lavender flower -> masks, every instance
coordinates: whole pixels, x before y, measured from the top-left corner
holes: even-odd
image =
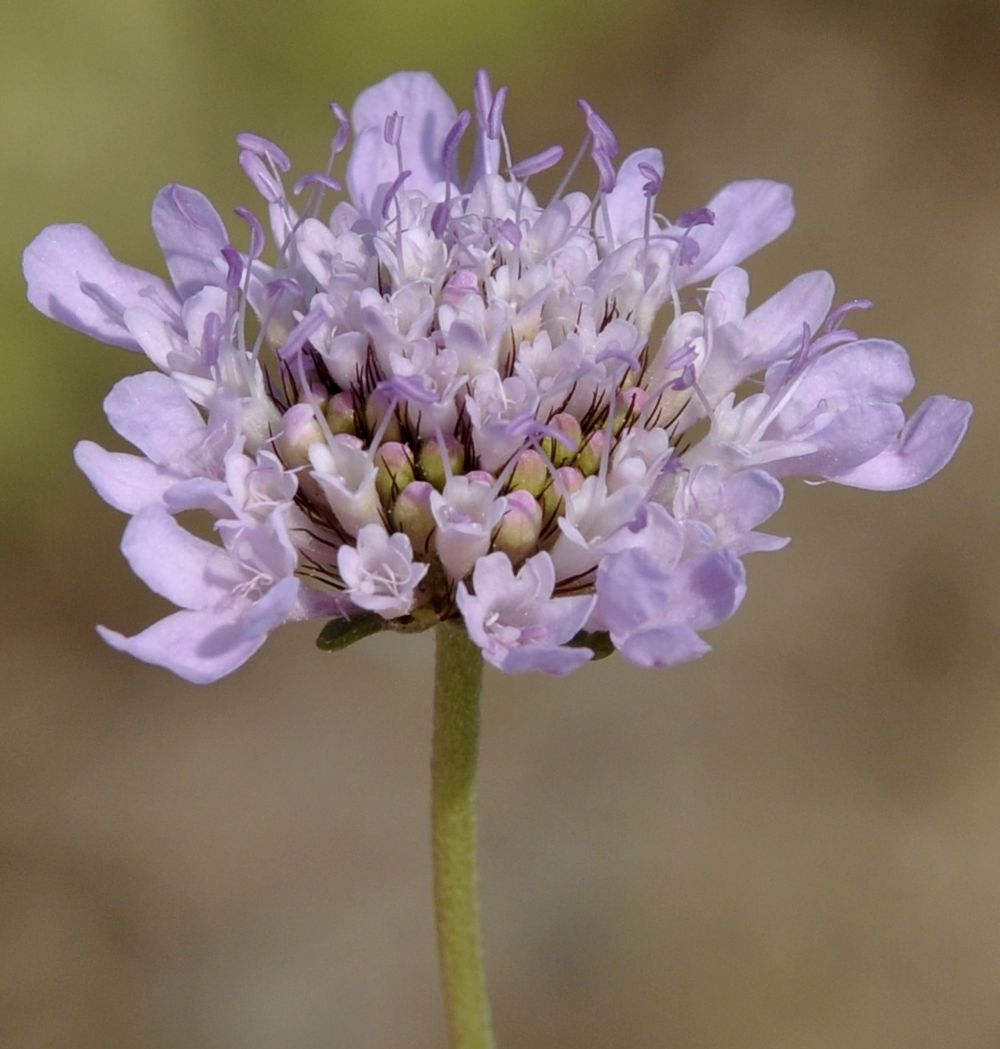
[[[751,306],[744,260],[788,229],[793,217],[790,188],[764,179],[731,183],[700,208],[670,220],[656,209],[665,171],[659,150],[643,148],[614,166],[619,144],[608,124],[584,101],[584,141],[551,200],[535,196],[535,177],[563,160],[558,145],[515,162],[503,120],[506,92],[477,77],[474,110],[460,112],[428,73],[399,73],[360,94],[349,119],[353,140],[340,181],[333,174],[350,135],[340,106],[328,166],[285,187],[290,161],[280,148],[257,135],[239,135],[240,164],[266,205],[272,252],[262,222],[241,208],[247,246],[238,248],[211,203],[195,189],[168,185],[153,203],[153,226],[173,285],[115,260],[92,231],[78,225],[49,226],[24,252],[29,299],[42,313],[102,341],[145,354],[157,370],[120,381],[104,404],[111,424],[140,454],[116,453],[82,441],[75,457],[103,499],[130,515],[122,549],[140,579],[181,608],[133,638],[100,628],[108,643],[196,682],[213,681],[248,660],[275,626],[292,619],[333,617],[332,636],[354,637],[380,627],[416,629],[459,616],[486,660],[503,670],[566,673],[611,646],[636,665],[670,666],[708,651],[700,633],[733,615],[745,594],[744,554],[782,547],[784,540],[754,530],[778,511],[785,477],[805,476],[879,491],[920,485],[948,463],[968,426],[970,404],[932,396],[907,421],[900,406],[914,385],[904,348],[888,340],[859,337],[842,322],[859,301],[833,311],[833,279],[823,271],[803,274],[762,304]],[[195,538],[175,518],[192,510],[212,516],[218,542]],[[464,179],[458,171],[459,140],[474,127],[475,159]],[[588,154],[593,195],[565,189]]]

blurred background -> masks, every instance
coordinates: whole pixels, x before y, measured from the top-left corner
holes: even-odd
[[[304,172],[322,164],[332,127],[326,107],[400,68],[430,68],[463,105],[480,64],[512,88],[507,117],[519,155],[580,140],[579,95],[590,99],[630,149],[661,144],[669,162],[664,209],[677,215],[736,177],[773,176],[796,186],[799,221],[750,265],[758,302],[800,271],[823,266],[837,275],[841,299],[870,296],[877,308],[854,318],[866,334],[894,336],[911,350],[920,390],[971,398],[978,407],[969,438],[950,468],[920,490],[888,495],[795,485],[771,530],[794,537],[787,551],[750,560],[750,594],[740,615],[710,637],[716,651],[697,665],[646,674],[611,659],[563,681],[487,674],[481,784],[483,886],[488,964],[501,1049],[896,1049],[987,1049],[1000,1043],[1000,751],[997,478],[1000,299],[1000,13],[994,2],[914,0],[910,3],[623,0],[615,5],[556,2],[255,5],[218,0],[16,1],[6,8],[0,54],[4,350],[0,405],[3,541],[0,737],[0,1044],[11,1049],[432,1049],[445,1043],[437,983],[427,837],[431,637],[375,638],[338,657],[318,652],[310,626],[283,629],[251,664],[221,684],[199,689],[105,649],[92,628],[99,621],[131,633],[164,613],[117,554],[123,519],[95,496],[70,459],[76,439],[113,440],[99,405],[114,380],[145,362],[56,326],[26,306],[19,252],[46,223],[77,220],[96,228],[119,258],[161,268],[147,218],[154,193],[168,180],[202,187],[224,212],[257,199],[235,165],[234,135],[251,129],[280,141]]]

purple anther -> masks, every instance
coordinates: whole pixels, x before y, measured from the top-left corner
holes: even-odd
[[[503,116],[508,90],[508,86],[501,86],[497,91],[492,101],[489,111],[487,122],[487,134],[490,139],[498,139],[502,130]]]
[[[702,207],[687,211],[677,218],[675,224],[680,227],[685,229],[689,229],[699,225],[714,225],[716,216],[712,210],[706,207]]]
[[[681,391],[689,389],[694,385],[696,378],[696,373],[694,365],[690,363],[683,368],[680,376],[668,385],[670,389],[676,391]]]
[[[697,355],[695,347],[693,343],[687,342],[664,362],[665,369],[670,370],[682,368],[695,361]]]
[[[642,185],[642,191],[647,198],[655,198],[661,190],[663,176],[654,166],[646,162],[639,162],[637,166],[639,173],[648,180]]]
[[[508,218],[501,221],[497,227],[497,231],[512,245],[516,247],[521,243],[522,237],[522,232],[516,223],[512,220]]]
[[[267,157],[279,171],[286,172],[290,170],[291,166],[290,158],[281,148],[271,141],[261,136],[247,132],[238,135],[236,141],[239,147],[261,157]]]
[[[214,367],[218,362],[222,328],[222,322],[220,317],[216,312],[211,312],[206,316],[203,327],[202,346],[201,344],[203,363],[209,368]]]
[[[248,150],[243,150],[239,157],[239,163],[244,172],[267,203],[278,203],[284,195],[281,185],[258,154]]]
[[[489,115],[492,102],[492,89],[488,73],[482,69],[477,72],[475,79],[474,92],[478,122],[481,128],[487,128]]]
[[[467,110],[463,110],[449,131],[445,139],[442,150],[442,164],[446,173],[449,177],[453,174],[457,159],[457,154],[460,142],[471,123],[471,113]]]
[[[334,192],[339,192],[342,188],[341,184],[331,176],[324,173],[317,172],[304,175],[297,180],[293,187],[293,192],[296,196],[302,193],[305,188],[312,185],[319,185]]]
[[[255,260],[262,255],[266,242],[263,226],[257,216],[251,211],[242,207],[238,207],[233,210],[237,216],[245,221],[250,228],[251,235],[250,240],[249,257]]]
[[[330,102],[331,113],[338,122],[338,129],[334,138],[331,143],[331,151],[333,155],[337,155],[346,147],[350,132],[350,122],[347,113],[338,102]]]
[[[449,203],[442,201],[437,204],[433,210],[430,224],[433,235],[438,239],[442,239],[447,228],[450,218],[450,207]]]
[[[405,181],[412,173],[408,168],[400,172],[387,191],[383,202],[381,211],[383,219],[389,219],[389,210],[392,202]]]
[[[608,194],[614,189],[617,179],[617,175],[610,157],[596,144],[591,154],[599,175],[599,188],[601,193]]]
[[[824,330],[828,332],[835,330],[843,319],[850,313],[856,310],[864,310],[872,308],[873,304],[872,301],[865,299],[854,299],[844,303],[832,312],[829,316],[824,326]]]
[[[226,284],[227,288],[230,292],[237,290],[240,285],[244,271],[244,265],[242,257],[238,250],[233,245],[227,245],[220,251],[227,263],[228,268]]]
[[[391,146],[398,146],[402,124],[402,118],[397,111],[394,111],[386,117],[383,130],[383,135],[385,142]]]
[[[579,99],[577,103],[584,113],[588,129],[593,137],[595,144],[612,159],[619,154],[619,143],[613,131],[607,123],[593,108],[585,99]]]
[[[438,400],[437,392],[428,378],[424,375],[417,374],[409,376],[395,375],[380,382],[376,388],[380,391],[385,391],[398,398],[410,402],[425,406],[436,404]]]
[[[564,154],[563,147],[557,146],[552,146],[513,165],[510,169],[511,176],[516,179],[527,178],[547,170],[560,162]]]

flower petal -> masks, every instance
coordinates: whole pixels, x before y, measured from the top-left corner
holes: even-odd
[[[74,460],[104,501],[119,510],[134,515],[147,506],[162,502],[164,493],[178,481],[176,476],[142,457],[124,453],[111,453],[91,441],[78,442],[74,452]]]
[[[263,645],[267,635],[263,634],[247,637],[237,622],[209,611],[179,611],[164,618],[133,637],[128,637],[102,626],[97,628],[100,635],[109,645],[146,662],[163,667],[194,684],[211,683],[232,672],[248,660]]]
[[[226,284],[227,265],[220,252],[229,242],[227,231],[215,208],[200,191],[172,183],[163,188],[155,199],[152,210],[152,223],[155,234],[164,254],[170,275],[181,298],[186,300],[206,286]]]
[[[425,72],[400,72],[363,91],[356,101],[350,115],[356,138],[347,169],[347,181],[353,200],[362,210],[371,213],[377,203],[379,187],[392,183],[400,173],[395,148],[386,142],[383,133],[386,118],[395,112],[402,120],[399,141],[404,167],[411,172],[406,184],[406,189],[427,192],[446,177],[442,162],[442,151],[445,139],[457,117],[457,111],[451,99],[432,75]]]
[[[200,414],[177,383],[167,376],[154,372],[147,372],[123,378],[111,390],[104,402],[105,413],[114,429],[158,465],[169,466],[186,460],[190,451],[200,443],[205,434],[205,424]]]
[[[183,608],[198,610],[209,608],[230,597],[241,577],[226,551],[189,533],[162,507],[154,506],[143,510],[130,521],[124,532],[121,549],[135,574],[155,592]]]
[[[873,458],[849,471],[829,478],[841,484],[872,490],[889,491],[906,489],[923,483],[947,465],[965,434],[972,414],[972,405],[968,402],[936,394],[924,401],[904,427],[894,443]]]
[[[136,306],[150,307],[154,302],[175,303],[175,295],[160,278],[115,260],[101,240],[88,227],[77,224],[49,226],[35,238],[23,254],[23,270],[28,286],[28,300],[46,316],[104,342],[137,351],[138,345],[121,320],[124,310]]]
[[[714,224],[697,226],[690,231],[689,237],[698,243],[700,251],[689,265],[677,267],[677,286],[685,286],[715,275],[728,266],[737,264],[774,240],[789,228],[794,218],[791,187],[768,180],[735,181],[723,188],[706,206],[715,214]]]

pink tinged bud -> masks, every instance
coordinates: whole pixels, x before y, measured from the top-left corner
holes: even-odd
[[[543,449],[556,467],[561,466],[575,459],[578,450],[583,440],[582,430],[579,422],[576,417],[568,413],[560,413],[549,420],[549,426],[563,435],[565,439],[557,439],[553,436],[545,438],[542,443]]]
[[[443,490],[448,480],[449,472],[452,477],[463,472],[465,464],[465,455],[464,446],[452,435],[442,434],[443,448],[437,437],[425,441],[419,451],[417,465],[422,477],[439,491]],[[448,468],[444,465],[447,458]]]
[[[390,512],[390,518],[394,527],[408,536],[414,550],[420,553],[427,553],[429,539],[435,527],[434,519],[431,509],[431,496],[434,491],[432,485],[424,481],[413,481],[401,491],[394,503]]]
[[[549,480],[548,466],[544,457],[536,449],[526,449],[520,453],[508,486],[510,491],[523,490],[536,497],[540,495]]]
[[[383,505],[388,506],[394,497],[414,480],[414,464],[407,449],[403,444],[394,441],[382,443],[375,457],[377,469],[376,488]]]
[[[281,431],[276,442],[283,461],[287,468],[302,467],[310,462],[309,451],[312,445],[324,443],[324,437],[311,404],[300,403],[292,406],[283,414]]]
[[[399,400],[389,391],[384,389],[375,389],[368,398],[365,404],[365,422],[371,433],[375,433],[382,425],[386,414],[389,410],[394,409]],[[381,432],[382,439],[397,441],[402,438],[402,431],[398,418],[394,415],[385,425]]]
[[[562,486],[568,493],[572,494],[580,490],[584,484],[585,478],[583,474],[577,467],[565,466],[560,468],[557,472]]]
[[[506,508],[506,497],[496,498],[491,484],[471,480],[461,475],[448,481],[442,493],[432,492],[431,507],[436,527],[435,540],[437,555],[449,578],[455,581],[461,580],[471,572],[477,560],[489,551],[492,533],[499,523]]]
[[[513,564],[518,564],[536,551],[543,521],[542,509],[535,498],[524,490],[511,492],[507,498],[507,508],[493,539],[493,548],[507,554]]]
[[[540,500],[544,520],[549,521],[564,510],[563,503],[563,493],[571,494],[579,490],[584,480],[583,475],[578,468],[565,466],[557,470],[559,484],[553,481],[543,491]]]
[[[601,429],[593,432],[587,440],[577,458],[576,463],[577,468],[585,476],[595,475],[599,470],[604,449],[607,443],[607,435],[605,430]]]
[[[342,391],[332,396],[327,403],[324,414],[333,434],[355,434],[357,430],[357,418],[352,394]]]
[[[634,387],[620,394],[619,400],[615,416],[615,428],[616,434],[624,427],[633,425],[641,414],[643,409],[649,401],[649,392],[640,387]]]

